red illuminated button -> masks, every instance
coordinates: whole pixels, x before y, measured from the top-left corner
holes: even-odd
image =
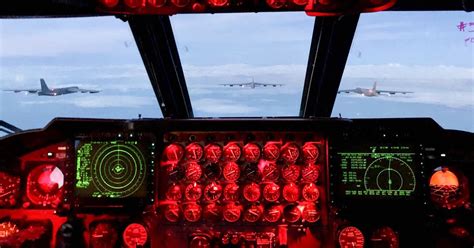
[[[288,164],[290,165],[285,165],[282,169],[282,175],[285,180],[289,182],[293,182],[297,181],[300,175],[300,168],[298,165],[292,164]]]
[[[255,183],[252,183],[245,185],[243,189],[243,194],[245,199],[250,202],[254,202],[258,200],[259,200],[261,193],[259,185]]]
[[[204,149],[205,159],[213,163],[217,163],[221,157],[222,153],[222,149],[219,145],[215,144],[208,144]]]
[[[274,202],[278,200],[280,196],[280,186],[274,183],[269,183],[264,187],[263,194],[265,200],[270,202]]]
[[[180,216],[180,210],[178,205],[176,204],[171,204],[165,207],[167,208],[164,211],[164,215],[166,219],[170,222],[174,222],[173,223],[178,221]]]
[[[166,160],[172,162],[179,162],[182,158],[184,154],[184,150],[182,146],[178,144],[171,144],[166,147],[164,151],[164,155]]]
[[[204,152],[202,146],[197,143],[190,143],[186,148],[186,159],[190,161],[197,161],[201,159],[203,155]]]
[[[259,160],[260,156],[260,148],[257,144],[251,143],[249,143],[245,145],[243,149],[244,149],[244,157],[247,162],[256,162]]]
[[[183,211],[183,214],[185,219],[190,222],[197,222],[201,217],[201,208],[198,204],[194,203],[190,203],[186,205]]]
[[[319,191],[315,184],[313,183],[308,183],[310,184],[306,184],[303,188],[302,193],[303,198],[307,201],[316,201],[319,197]]]
[[[226,201],[237,201],[239,198],[239,187],[237,184],[233,183],[229,184],[227,184],[224,189],[224,193],[223,193],[225,202]]]
[[[280,149],[279,148],[275,143],[269,142],[264,146],[263,151],[264,159],[271,161],[276,161],[278,158],[280,153]]]
[[[307,182],[314,182],[318,179],[319,175],[319,168],[315,164],[309,163],[311,164],[306,164],[302,169],[302,179]]]
[[[294,202],[298,200],[299,198],[299,189],[296,184],[292,183],[285,185],[283,189],[283,197],[286,201],[290,202]]]
[[[135,223],[131,223],[133,224],[128,225],[126,229],[124,230],[123,235],[123,240],[126,247],[134,248],[136,247],[140,247],[144,246],[147,242],[148,236],[147,231],[143,225]]]
[[[229,162],[224,165],[223,174],[223,176],[226,180],[231,181],[236,181],[240,176],[240,169],[238,165],[234,162]]]
[[[316,145],[312,143],[309,142],[304,144],[302,148],[303,155],[303,159],[307,162],[314,162],[318,159],[319,155],[319,151]]]
[[[284,160],[290,163],[293,163],[298,159],[299,155],[299,147],[294,143],[288,143],[284,145],[281,150],[281,155]]]
[[[239,145],[235,142],[229,142],[224,148],[224,159],[227,161],[235,162],[236,161],[240,158],[241,154],[241,149]]]

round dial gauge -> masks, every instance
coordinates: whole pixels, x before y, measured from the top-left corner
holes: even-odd
[[[307,182],[314,182],[318,179],[319,175],[319,169],[317,165],[309,163],[311,164],[306,164],[302,169],[302,179]]]
[[[281,8],[285,5],[287,0],[266,0],[267,4],[271,7],[275,9],[277,9]]]
[[[339,234],[338,239],[339,244],[341,248],[363,248],[364,246],[364,237],[362,233],[358,228],[351,226],[342,229]]]
[[[164,215],[167,220],[174,223],[178,221],[180,217],[180,210],[178,205],[176,204],[169,204],[171,205],[167,205],[164,211]]]
[[[118,234],[116,230],[112,225],[111,223],[101,222],[96,225],[92,228],[90,237],[91,247],[94,248],[100,248],[115,247],[116,244],[118,240]]]
[[[278,158],[280,154],[280,150],[278,146],[274,143],[269,142],[264,146],[263,151],[263,155],[265,160],[272,161],[276,161]]]
[[[364,185],[366,190],[383,191],[387,192],[390,194],[397,192],[398,193],[402,193],[407,196],[414,192],[416,184],[415,175],[409,164],[401,159],[393,157],[381,157],[369,164],[364,175]]]
[[[274,181],[276,181],[279,177],[279,171],[277,166],[276,163],[268,162],[264,165],[262,173],[263,180]]]
[[[274,183],[270,183],[266,185],[265,186],[263,190],[263,196],[265,200],[270,202],[274,202],[278,200],[280,196],[280,186]]]
[[[253,223],[258,221],[261,217],[263,213],[263,207],[259,205],[252,205],[247,209],[245,210],[244,215],[243,217],[246,222]]]
[[[319,191],[315,184],[313,183],[308,183],[310,184],[306,184],[303,188],[302,193],[303,198],[307,201],[316,201],[319,197]]]
[[[148,239],[148,235],[147,231],[143,225],[137,223],[133,223],[129,225],[128,225],[124,231],[123,234],[123,240],[126,247],[134,248],[137,247],[142,247],[146,244]]]
[[[178,144],[169,144],[165,149],[163,153],[164,153],[164,160],[177,163],[178,162],[182,159],[184,154],[184,150],[182,146]]]
[[[200,179],[202,175],[202,171],[201,167],[198,163],[194,162],[191,162],[186,165],[185,174],[186,179],[190,181],[196,181]]]
[[[290,202],[294,202],[298,200],[299,198],[299,189],[297,185],[293,183],[292,183],[285,185],[283,189],[283,197],[286,201]]]
[[[204,151],[203,152],[203,147],[197,143],[191,143],[186,147],[185,152],[186,159],[189,161],[197,161],[201,159],[203,155]]]
[[[216,163],[209,163],[204,166],[204,175],[205,175],[207,179],[214,180],[218,179],[220,177],[222,170],[220,165]]]
[[[208,201],[217,201],[220,197],[222,193],[222,186],[214,182],[212,182],[205,187],[204,194],[204,198]]]
[[[166,4],[167,0],[149,0],[147,1],[150,6],[157,8],[163,7]]]
[[[4,222],[0,223],[0,238],[7,238],[14,234],[19,232],[19,230],[17,226],[14,223],[10,222],[6,221],[8,222]]]
[[[304,6],[308,4],[308,0],[293,0],[293,3],[300,6]]]
[[[259,200],[261,193],[259,185],[255,183],[252,183],[245,185],[243,189],[243,195],[246,200],[250,202],[254,202],[258,200]]]
[[[301,210],[295,205],[287,205],[284,209],[284,217],[287,222],[294,223],[298,221],[301,217]]]
[[[245,145],[243,149],[244,149],[244,157],[247,162],[256,162],[259,160],[260,156],[260,148],[257,144],[253,143],[249,143]]]
[[[173,181],[178,181],[182,180],[185,176],[185,168],[180,164],[175,164],[167,168],[167,172],[170,180]]]
[[[192,201],[196,201],[200,199],[202,195],[202,189],[200,185],[196,183],[192,183],[192,184],[187,185],[185,191],[185,196],[186,200]]]
[[[171,0],[171,1],[176,7],[183,8],[187,6],[190,2],[190,0]]]
[[[186,220],[190,222],[197,222],[201,217],[201,208],[198,204],[194,203],[190,203],[185,206],[183,211],[183,215]]]
[[[226,180],[231,181],[236,181],[240,176],[240,169],[238,165],[234,162],[229,162],[224,165],[223,174],[223,176]]]
[[[247,163],[244,168],[243,171],[243,178],[244,178],[251,181],[255,181],[259,179],[259,168],[257,163]]]
[[[241,150],[240,146],[237,143],[233,142],[229,142],[224,148],[224,157],[225,161],[229,161],[234,162],[238,160],[240,158],[241,154]]]
[[[209,0],[209,4],[215,7],[222,7],[228,4],[229,2],[229,0]]]
[[[224,193],[223,193],[225,202],[226,201],[237,201],[239,198],[239,187],[237,184],[233,183],[229,184],[227,184],[224,189]]]
[[[273,206],[266,210],[264,216],[264,217],[266,221],[273,223],[277,222],[281,217],[281,207],[279,206]]]
[[[399,246],[399,241],[397,233],[391,228],[387,226],[386,227],[382,227],[375,230],[370,239],[370,240],[374,247],[398,248]]]
[[[209,144],[205,146],[204,151],[205,156],[204,154],[206,160],[212,163],[216,163],[220,160],[222,153],[222,149],[219,145],[215,144]]]
[[[448,167],[444,167],[436,170],[431,176],[429,185],[430,189],[431,200],[437,205],[444,208],[450,209],[458,207],[464,205],[465,202],[468,201],[468,197],[463,197],[464,194],[468,195],[468,192],[464,193],[462,180],[461,183],[455,173],[451,172]]]
[[[293,182],[297,181],[300,175],[300,168],[298,165],[292,164],[287,164],[289,165],[285,165],[282,169],[282,176],[285,180],[289,182]]]
[[[319,155],[319,151],[316,145],[312,143],[306,143],[302,148],[304,162],[305,161],[309,163],[315,162],[318,159]]]
[[[170,185],[166,193],[166,197],[168,200],[172,200],[177,201],[181,199],[182,197],[182,193],[181,188],[180,186],[176,184],[171,184],[173,185]]]
[[[0,172],[0,207],[10,207],[15,205],[17,201],[18,195],[19,197],[20,183],[20,178],[11,176],[6,173],[2,172]]]
[[[241,212],[241,208],[233,203],[230,203],[224,207],[223,214],[224,219],[228,222],[232,222],[231,223],[238,221],[240,218]]]
[[[313,223],[319,220],[320,216],[315,204],[311,203],[312,204],[306,204],[304,207],[302,214],[303,219],[308,222]]]
[[[62,187],[64,183],[64,176],[60,169],[53,165],[40,165],[31,170],[28,176],[27,181],[27,196],[30,201],[36,205],[47,206],[57,206],[61,201],[63,191]]]
[[[194,236],[190,242],[189,244],[189,248],[209,248],[211,247],[211,243],[208,237],[203,236],[199,235],[201,236]]]
[[[213,203],[206,205],[204,208],[204,218],[209,221],[216,222],[220,220],[221,216],[221,211],[220,207],[216,204],[214,203]]]
[[[298,159],[299,155],[299,147],[294,143],[288,143],[284,145],[281,150],[281,156],[286,162],[293,163]]]

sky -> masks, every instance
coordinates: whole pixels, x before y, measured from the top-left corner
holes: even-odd
[[[24,129],[44,127],[54,117],[118,118],[130,119],[139,117],[158,118],[162,116],[128,24],[113,17],[94,17],[90,18],[20,19],[0,19],[0,89],[20,89],[39,88],[39,79],[43,77],[51,88],[75,85],[85,88],[102,90],[97,94],[75,94],[53,97],[0,91],[0,118]],[[463,12],[385,12],[365,14],[361,16],[341,84],[340,89],[360,87],[371,88],[376,80],[378,89],[414,91],[410,95],[370,97],[350,94],[338,95],[332,115],[353,118],[417,117],[431,117],[445,128],[474,132],[474,44],[469,39],[474,36],[473,16]],[[303,13],[249,13],[247,14],[181,15],[172,16],[171,20],[195,116],[298,116],[314,20]],[[219,84],[247,82],[253,80],[263,83],[279,83],[285,85],[275,88],[228,88]],[[468,23],[463,32],[457,27],[461,22]]]

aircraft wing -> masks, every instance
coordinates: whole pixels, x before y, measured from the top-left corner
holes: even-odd
[[[243,87],[252,85],[249,83],[233,83],[231,84],[221,84],[221,85],[225,86],[229,86],[231,87],[236,86]]]
[[[341,93],[356,93],[355,89],[347,89],[345,90],[340,90],[337,92],[338,94]]]
[[[96,93],[100,92],[99,90],[95,90],[85,89],[78,88],[74,89],[69,89],[69,91],[74,92],[89,93]]]
[[[383,93],[392,95],[397,94],[404,94],[413,93],[415,92],[407,91],[395,91],[381,90],[377,90],[377,93],[380,94],[382,93],[383,95]]]
[[[283,84],[275,84],[261,83],[255,83],[256,86],[261,86],[265,87],[270,86],[275,87],[279,86],[283,86]]]
[[[5,89],[2,91],[9,91],[17,93],[22,92],[33,93],[37,93],[41,91],[40,89]]]

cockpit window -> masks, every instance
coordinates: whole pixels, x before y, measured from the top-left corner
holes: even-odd
[[[445,128],[474,131],[474,20],[468,12],[385,12],[361,15],[343,77],[334,109],[331,115],[351,118],[398,117],[431,117]]]
[[[117,118],[158,117],[162,115],[128,24],[112,17],[82,18],[22,19],[0,19],[0,119],[24,129],[43,127],[55,117]],[[41,81],[45,83],[43,88]]]
[[[172,24],[195,116],[297,116],[299,112],[307,62],[314,22],[314,18],[309,17],[302,13],[247,13],[245,14],[192,15],[177,15],[171,17]]]

